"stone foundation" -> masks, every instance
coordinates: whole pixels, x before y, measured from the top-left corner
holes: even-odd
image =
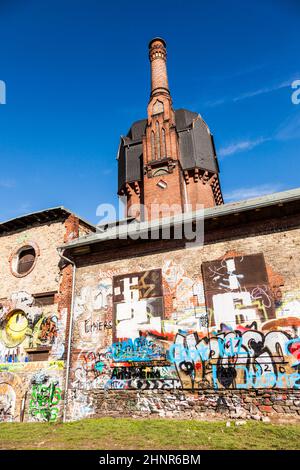
[[[151,390],[135,391],[131,390],[121,391],[92,389],[88,391],[78,390],[72,390],[69,395],[68,412],[69,419],[75,420],[87,417],[103,417],[107,416],[122,417],[162,417],[180,419],[224,419],[228,418],[237,419],[263,419],[267,416],[272,417],[286,417],[291,416],[296,419],[300,419],[300,391],[262,390],[249,391],[241,390],[226,390],[217,393],[212,390],[205,390],[200,392]]]

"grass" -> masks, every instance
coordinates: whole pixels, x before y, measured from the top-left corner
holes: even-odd
[[[101,419],[89,419],[65,424],[39,423],[0,423],[0,449],[96,449],[100,450],[113,449],[119,450],[132,449],[148,450],[153,449],[211,450],[222,449],[227,450],[236,449],[266,449],[275,450],[300,449],[300,424],[292,424],[286,425],[255,422],[248,422],[244,425],[236,426],[233,421],[230,427],[226,427],[226,422],[210,422],[189,420],[140,419],[120,418],[103,418]]]

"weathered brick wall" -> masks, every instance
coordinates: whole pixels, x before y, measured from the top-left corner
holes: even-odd
[[[299,419],[300,411],[300,391],[284,391],[272,390],[242,391],[236,390],[215,392],[211,390],[202,391],[198,393],[183,391],[144,390],[140,391],[127,390],[123,391],[95,389],[88,391],[73,390],[69,392],[69,400],[73,405],[68,407],[76,414],[76,418],[85,417],[102,417],[106,416],[125,417],[162,417],[180,419],[222,419],[226,418],[237,419],[254,419],[259,420],[266,416],[272,418],[279,416]]]
[[[220,396],[226,396],[228,417],[235,407],[242,410],[241,417],[260,415],[267,413],[290,413],[298,415],[300,383],[297,364],[299,360],[300,276],[299,256],[300,232],[299,227],[284,226],[264,223],[251,226],[229,231],[213,241],[213,233],[208,234],[206,246],[193,246],[183,249],[181,242],[167,241],[149,242],[145,244],[129,243],[118,249],[113,243],[103,251],[78,258],[70,382],[69,420],[97,414],[123,413],[128,403],[133,403],[130,413],[140,415],[139,397],[152,397],[154,404],[160,396],[162,409],[169,416],[173,409],[166,404],[175,399],[189,404],[175,410],[186,414],[220,411],[216,407]],[[224,268],[233,270],[234,283],[239,279],[240,288],[232,291],[243,297],[239,304],[244,317],[217,323],[216,302],[213,308],[206,303],[218,295],[231,294],[231,290],[222,288],[211,295],[206,286],[215,281],[203,279],[202,269],[211,270],[211,262]],[[177,358],[172,345],[178,345],[178,340],[185,346]],[[189,356],[203,348],[201,359]],[[242,272],[229,267],[233,264],[244,266]],[[161,270],[162,293],[160,291],[157,270]],[[131,320],[126,320],[129,309],[133,309]],[[238,338],[242,351],[238,352],[235,342]],[[148,414],[157,413],[149,404]],[[224,349],[216,353],[217,343]],[[225,348],[236,347],[232,354]],[[252,286],[243,285],[247,278]],[[204,356],[213,350],[213,357]],[[244,299],[251,294],[251,302]],[[135,324],[132,318],[139,318]]]
[[[59,264],[60,258],[57,251],[57,247],[62,245],[66,231],[65,220],[39,225],[34,225],[22,231],[11,233],[0,238],[0,274],[1,278],[0,295],[1,300],[0,323],[0,421],[55,421],[61,416],[62,410],[63,396],[65,332],[68,310],[61,302],[61,297],[58,292],[60,283],[64,277],[64,273]],[[12,254],[25,245],[33,245],[38,255],[33,270],[22,277],[18,277],[13,274],[10,265]],[[44,305],[41,298],[35,298],[33,294],[45,294],[53,292],[58,293],[48,302]],[[31,355],[31,351],[38,351],[38,355],[45,351],[45,357],[34,361]]]
[[[76,288],[77,294],[82,287],[92,284],[94,276],[101,280],[107,272],[110,278],[117,273],[125,273],[140,270],[162,267],[166,259],[170,259],[178,265],[182,266],[183,271],[192,278],[198,277],[202,280],[201,263],[222,257],[228,252],[250,254],[263,252],[267,264],[284,278],[283,292],[287,292],[300,289],[300,267],[299,260],[300,238],[300,228],[289,230],[259,234],[244,235],[240,238],[228,239],[224,241],[217,241],[203,246],[195,247],[191,244],[187,249],[177,249],[166,252],[161,249],[159,253],[149,254],[144,255],[144,249],[132,245],[121,250],[112,247],[106,252],[95,255],[84,255],[82,266],[77,269]],[[156,243],[150,241],[146,248],[148,253],[155,250]],[[161,248],[167,245],[168,241],[159,242]]]
[[[53,422],[58,420],[62,417],[64,394],[64,361],[56,360],[49,361],[23,362],[0,364],[0,421],[38,421],[45,422],[49,421]]]
[[[59,263],[60,259],[56,248],[63,243],[65,229],[64,222],[58,222],[49,224],[32,226],[23,231],[20,231],[0,237],[0,276],[1,280],[0,289],[0,299],[9,298],[12,292],[26,291],[32,293],[38,293],[54,291],[58,289],[59,275]],[[40,252],[35,267],[31,273],[24,277],[20,278],[15,277],[11,272],[10,263],[10,257],[14,251],[30,242],[34,242],[39,248]]]
[[[55,421],[62,416],[65,379],[65,361],[67,354],[69,320],[72,296],[72,286],[73,266],[59,256],[57,248],[79,236],[88,233],[89,228],[71,213],[69,216],[60,221],[53,221],[46,224],[34,225],[27,229],[0,237],[0,273],[1,277],[0,294],[1,301],[0,312],[0,421]],[[32,271],[21,277],[12,274],[10,263],[11,254],[28,244],[34,247],[38,256]],[[41,294],[52,294],[45,300]]]

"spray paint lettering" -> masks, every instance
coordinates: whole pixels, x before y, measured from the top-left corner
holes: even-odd
[[[117,362],[136,361],[149,361],[164,357],[163,351],[158,344],[143,337],[140,337],[133,340],[131,339],[114,343],[111,348],[111,355],[113,360]]]
[[[202,264],[204,287],[198,276],[188,277],[182,268],[172,261],[167,261],[161,270],[143,271],[130,274],[115,275],[112,281],[112,307],[102,319],[104,323],[112,315],[112,342],[108,331],[104,331],[101,342],[93,345],[101,352],[86,356],[83,351],[75,364],[73,386],[88,389],[95,387],[106,389],[169,389],[180,388],[189,390],[214,389],[299,388],[300,343],[298,337],[300,330],[300,321],[297,310],[300,304],[297,299],[283,305],[280,289],[282,280],[276,280],[276,308],[280,308],[278,318],[273,297],[274,283],[270,281],[263,255],[234,256]],[[164,301],[168,309],[163,311]],[[84,354],[87,360],[82,363]]]
[[[29,404],[29,411],[32,417],[40,421],[47,421],[51,422],[56,421],[59,411],[58,405],[61,399],[62,393],[61,389],[57,386],[59,382],[53,382],[49,384],[37,383],[32,385],[32,393],[31,398]]]

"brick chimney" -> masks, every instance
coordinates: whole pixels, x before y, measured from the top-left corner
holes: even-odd
[[[144,173],[144,203],[146,210],[144,217],[149,219],[170,215],[183,211],[183,205],[181,177],[179,169],[179,149],[175,123],[175,113],[172,106],[172,100],[169,89],[166,58],[167,58],[166,48],[166,44],[164,40],[160,38],[155,38],[149,42],[149,55],[151,70],[151,92],[147,112],[147,125],[145,135],[143,139]],[[155,214],[157,205],[162,205],[166,205],[166,209],[161,209]],[[170,214],[168,206],[173,206]]]
[[[168,82],[166,62],[166,44],[164,40],[160,38],[156,38],[149,42],[149,57],[151,65],[151,97],[153,97],[161,94],[170,95]]]

